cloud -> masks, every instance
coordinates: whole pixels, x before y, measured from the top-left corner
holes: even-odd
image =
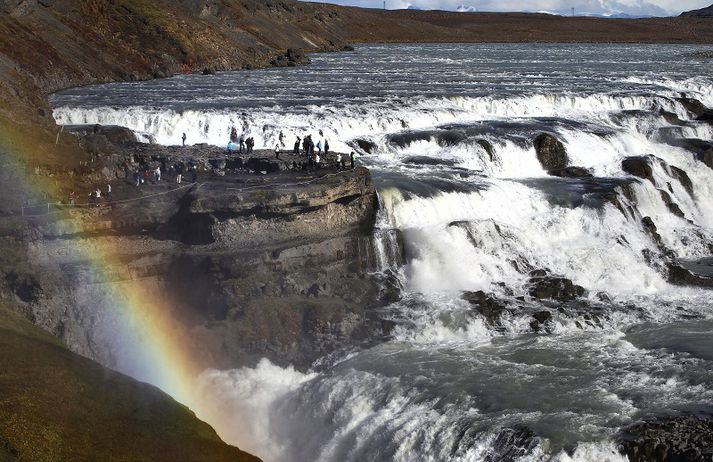
[[[392,9],[403,9],[407,8],[457,10],[461,7],[465,9],[483,11],[545,11],[561,13],[569,13],[572,7],[579,14],[591,14],[606,15],[622,13],[632,15],[650,15],[661,16],[676,15],[684,11],[705,7],[710,4],[712,0],[387,0],[387,8]],[[375,8],[381,8],[384,0],[311,0],[329,3]]]

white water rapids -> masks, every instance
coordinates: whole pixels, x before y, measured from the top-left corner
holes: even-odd
[[[712,323],[713,309],[710,289],[672,285],[667,279],[666,260],[710,257],[713,246],[713,172],[696,152],[681,147],[680,139],[713,140],[713,124],[698,121],[682,98],[693,98],[713,108],[713,62],[690,57],[696,47],[632,45],[392,45],[360,47],[354,54],[315,55],[312,67],[287,70],[267,70],[98,86],[66,91],[54,96],[55,117],[60,124],[110,124],[126,126],[158,144],[179,144],[183,132],[191,143],[226,144],[232,127],[256,140],[257,146],[274,147],[282,131],[291,147],[294,137],[321,130],[335,151],[357,149],[375,177],[382,207],[377,227],[392,232],[377,245],[384,267],[400,274],[404,298],[383,312],[396,325],[389,342],[333,359],[304,373],[262,361],[256,368],[204,372],[200,382],[221,437],[270,461],[498,461],[621,461],[614,439],[620,429],[640,419],[666,412],[707,410],[713,399]],[[549,176],[537,160],[532,140],[540,133],[551,133],[565,145],[571,165],[589,169],[594,179],[563,179]],[[588,291],[580,302],[564,306],[530,299],[527,293],[531,269],[568,278]],[[479,290],[496,295],[509,307],[496,327],[474,311],[461,292]],[[633,178],[621,168],[624,158],[651,155],[651,180]],[[393,232],[402,236],[406,263],[400,268],[387,268],[397,245]],[[534,331],[530,322],[538,309],[553,314],[547,330]],[[654,222],[667,256],[641,221],[646,216]],[[681,210],[676,215],[666,197]],[[675,169],[686,173],[690,187]]]

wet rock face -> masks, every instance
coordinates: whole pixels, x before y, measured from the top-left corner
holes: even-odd
[[[353,142],[354,145],[367,154],[371,154],[377,150],[377,145],[373,142],[369,140],[361,139],[355,139]]]
[[[495,327],[501,326],[501,316],[508,311],[505,305],[499,301],[491,294],[487,294],[482,291],[478,291],[474,292],[464,292],[461,297],[463,299],[469,302],[475,309],[479,313],[484,317],[488,324]]]
[[[713,423],[708,415],[704,418],[691,416],[682,417],[668,417],[636,424],[621,432],[618,438],[620,451],[629,458],[629,462],[696,462],[713,460]]]
[[[528,282],[530,286],[528,292],[531,297],[542,300],[546,299],[550,299],[562,302],[574,300],[584,295],[586,291],[583,287],[575,284],[570,280],[566,278],[543,274],[542,270],[536,270],[531,273],[531,277]]]
[[[653,175],[653,170],[652,159],[647,156],[636,156],[634,157],[628,157],[622,161],[622,168],[626,173],[644,179],[648,180],[655,185],[655,181]]]
[[[148,183],[139,188],[124,181],[113,181],[116,199],[138,198],[139,202],[117,203],[110,207],[77,210],[73,223],[47,221],[37,227],[28,271],[5,272],[0,279],[4,294],[10,295],[28,316],[59,336],[72,350],[114,368],[113,348],[106,344],[114,321],[111,306],[112,294],[140,290],[150,299],[171,299],[171,315],[185,327],[185,341],[207,367],[231,368],[254,364],[264,356],[277,364],[308,368],[314,360],[341,348],[381,340],[389,331],[374,313],[375,309],[401,297],[397,277],[377,274],[378,258],[373,233],[377,202],[370,172],[363,167],[338,171],[333,163],[334,155],[325,156],[325,168],[312,171],[293,170],[291,156],[268,159],[263,152],[255,152],[253,157],[241,156],[242,167],[221,149],[197,146],[181,148],[146,145],[122,147],[119,140],[105,156],[117,164],[181,166],[198,165],[196,183],[188,172],[183,185],[176,185],[168,169],[161,183]],[[89,260],[71,250],[78,245],[106,247],[108,241],[114,254],[105,280],[98,279]],[[260,174],[246,168],[254,163],[275,173]],[[142,198],[148,192],[160,193]],[[402,251],[391,249],[397,257]],[[77,228],[86,232],[73,234]]]
[[[566,178],[592,178],[593,174],[587,169],[582,167],[577,167],[573,166],[560,169],[553,170],[549,170],[548,175]]]
[[[516,461],[532,454],[539,444],[539,439],[532,430],[523,426],[515,426],[511,428],[503,428],[495,439],[492,452],[486,455],[484,459],[485,462],[493,462]]]
[[[561,170],[566,168],[569,162],[566,150],[563,144],[551,134],[543,133],[538,136],[534,141],[534,145],[538,159],[544,170],[551,171]]]
[[[682,260],[672,261],[667,264],[669,278],[668,279],[672,284],[681,285],[686,285],[713,288],[713,257],[690,261]]]
[[[542,310],[533,314],[533,319],[530,323],[530,327],[535,331],[538,331],[552,321],[552,316],[551,312],[546,310]]]

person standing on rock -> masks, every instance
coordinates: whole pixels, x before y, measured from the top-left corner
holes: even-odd
[[[353,169],[355,168],[355,163],[356,155],[354,151],[353,150],[350,154],[350,168]]]
[[[160,182],[161,180],[161,170],[160,166],[157,166],[155,170],[155,176],[156,182]]]
[[[321,159],[319,155],[320,154],[315,154],[314,159],[315,157],[315,165],[317,169],[319,169],[321,168],[320,161],[321,163]]]
[[[293,154],[295,155],[299,155],[300,151],[300,147],[301,141],[300,137],[298,136],[294,145]]]
[[[318,153],[322,154],[322,141],[320,140],[317,141],[316,147],[318,151]]]
[[[279,142],[278,143],[280,150],[284,150],[285,146],[284,139],[284,135],[282,131],[280,131],[278,138]]]
[[[230,140],[227,145],[227,152],[229,155],[232,154],[233,150],[233,142],[234,141]]]
[[[112,188],[110,183],[107,183],[107,186],[106,197],[109,202],[112,200]]]
[[[340,169],[344,167],[343,163],[341,153],[337,153],[336,160],[336,165],[338,171]]]
[[[185,131],[182,135],[182,144],[184,148],[185,146],[185,145],[187,137],[185,133]]]
[[[328,139],[325,138],[324,141],[324,150],[325,156],[329,154],[329,150],[330,148]]]
[[[241,135],[239,141],[239,153],[241,154],[244,152],[245,148],[245,141],[244,136]]]
[[[309,143],[310,135],[307,135],[303,140],[302,146],[304,155],[309,155]]]

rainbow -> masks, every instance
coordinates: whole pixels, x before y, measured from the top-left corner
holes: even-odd
[[[119,347],[125,350],[118,355],[120,360],[115,369],[136,379],[156,386],[180,402],[190,407],[199,406],[200,401],[196,395],[196,381],[202,370],[193,354],[185,327],[173,317],[179,302],[166,294],[156,298],[156,280],[133,276],[119,257],[118,238],[104,237],[97,239],[80,239],[68,241],[68,253],[74,261],[81,261],[83,266],[88,264],[93,278],[92,283],[105,288],[96,302],[110,314],[113,321],[111,336],[122,343]],[[28,135],[18,126],[0,122],[0,151],[5,159],[5,168],[14,169],[11,176],[14,190],[32,198],[49,198],[53,201],[65,195],[55,179],[48,176],[35,174],[34,167],[42,165],[48,152],[58,151],[53,139]],[[65,210],[53,212],[54,222],[70,228],[65,230],[74,233],[86,230],[76,211]],[[11,217],[4,220],[18,220],[23,224],[26,217]],[[121,268],[122,277],[117,280],[117,268]]]

